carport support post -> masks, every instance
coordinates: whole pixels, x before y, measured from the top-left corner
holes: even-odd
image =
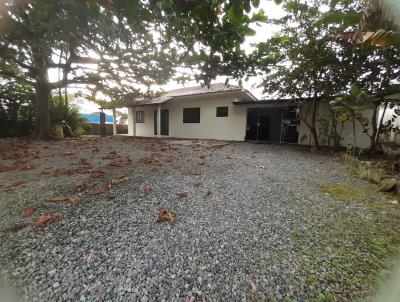
[[[105,116],[105,112],[104,114],[103,109],[101,109],[100,116],[100,135],[103,137],[107,136],[106,135],[106,131]]]
[[[132,107],[128,107],[128,135],[132,136],[136,136],[135,113],[135,109]]]
[[[114,136],[117,135],[117,131],[116,118],[116,109],[114,108],[112,109],[113,117],[113,134]]]
[[[158,106],[157,115],[157,137],[161,137],[161,105]]]

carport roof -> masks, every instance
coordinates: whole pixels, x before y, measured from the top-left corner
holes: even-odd
[[[310,97],[301,97],[299,98],[283,98],[269,99],[265,99],[253,101],[241,101],[243,100],[234,101],[235,106],[236,105],[241,105],[260,104],[283,104],[281,105],[288,104],[292,104],[302,102],[308,102],[313,101],[314,98]],[[318,101],[324,99],[324,97],[316,97],[317,102]]]

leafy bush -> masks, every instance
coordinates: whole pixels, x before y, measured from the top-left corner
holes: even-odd
[[[21,136],[25,135],[32,131],[34,126],[35,96],[33,86],[26,84],[22,84],[12,81],[7,82],[3,79],[0,78],[0,137]]]
[[[49,107],[50,111],[50,124],[62,124],[66,123],[74,132],[78,127],[78,126],[86,121],[85,117],[79,113],[78,109],[73,105],[70,104],[68,100],[57,96],[53,97]]]
[[[85,130],[84,128],[79,126],[75,131],[75,135],[77,136],[81,136],[85,134]]]

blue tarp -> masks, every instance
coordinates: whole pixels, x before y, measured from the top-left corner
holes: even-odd
[[[100,123],[100,119],[99,114],[82,114],[87,120],[90,123],[95,123],[99,124]],[[113,117],[112,119],[112,115],[106,115],[106,123],[112,123]]]

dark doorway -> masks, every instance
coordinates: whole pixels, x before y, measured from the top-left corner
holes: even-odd
[[[279,142],[280,140],[281,123],[282,113],[282,108],[248,108],[247,119],[246,140],[255,141],[272,141]]]
[[[161,129],[160,134],[163,135],[168,136],[169,134],[169,111],[168,109],[164,109],[162,110],[161,111]]]
[[[249,108],[247,115],[247,123],[246,136],[246,140],[254,140],[254,141],[258,139],[258,112],[255,110],[250,110]]]
[[[157,132],[157,110],[154,110],[154,135],[155,135],[159,134]]]
[[[299,126],[298,107],[294,106],[290,106],[283,109],[282,116],[282,125],[281,138],[281,142],[288,143],[298,143],[299,130],[298,129]]]

